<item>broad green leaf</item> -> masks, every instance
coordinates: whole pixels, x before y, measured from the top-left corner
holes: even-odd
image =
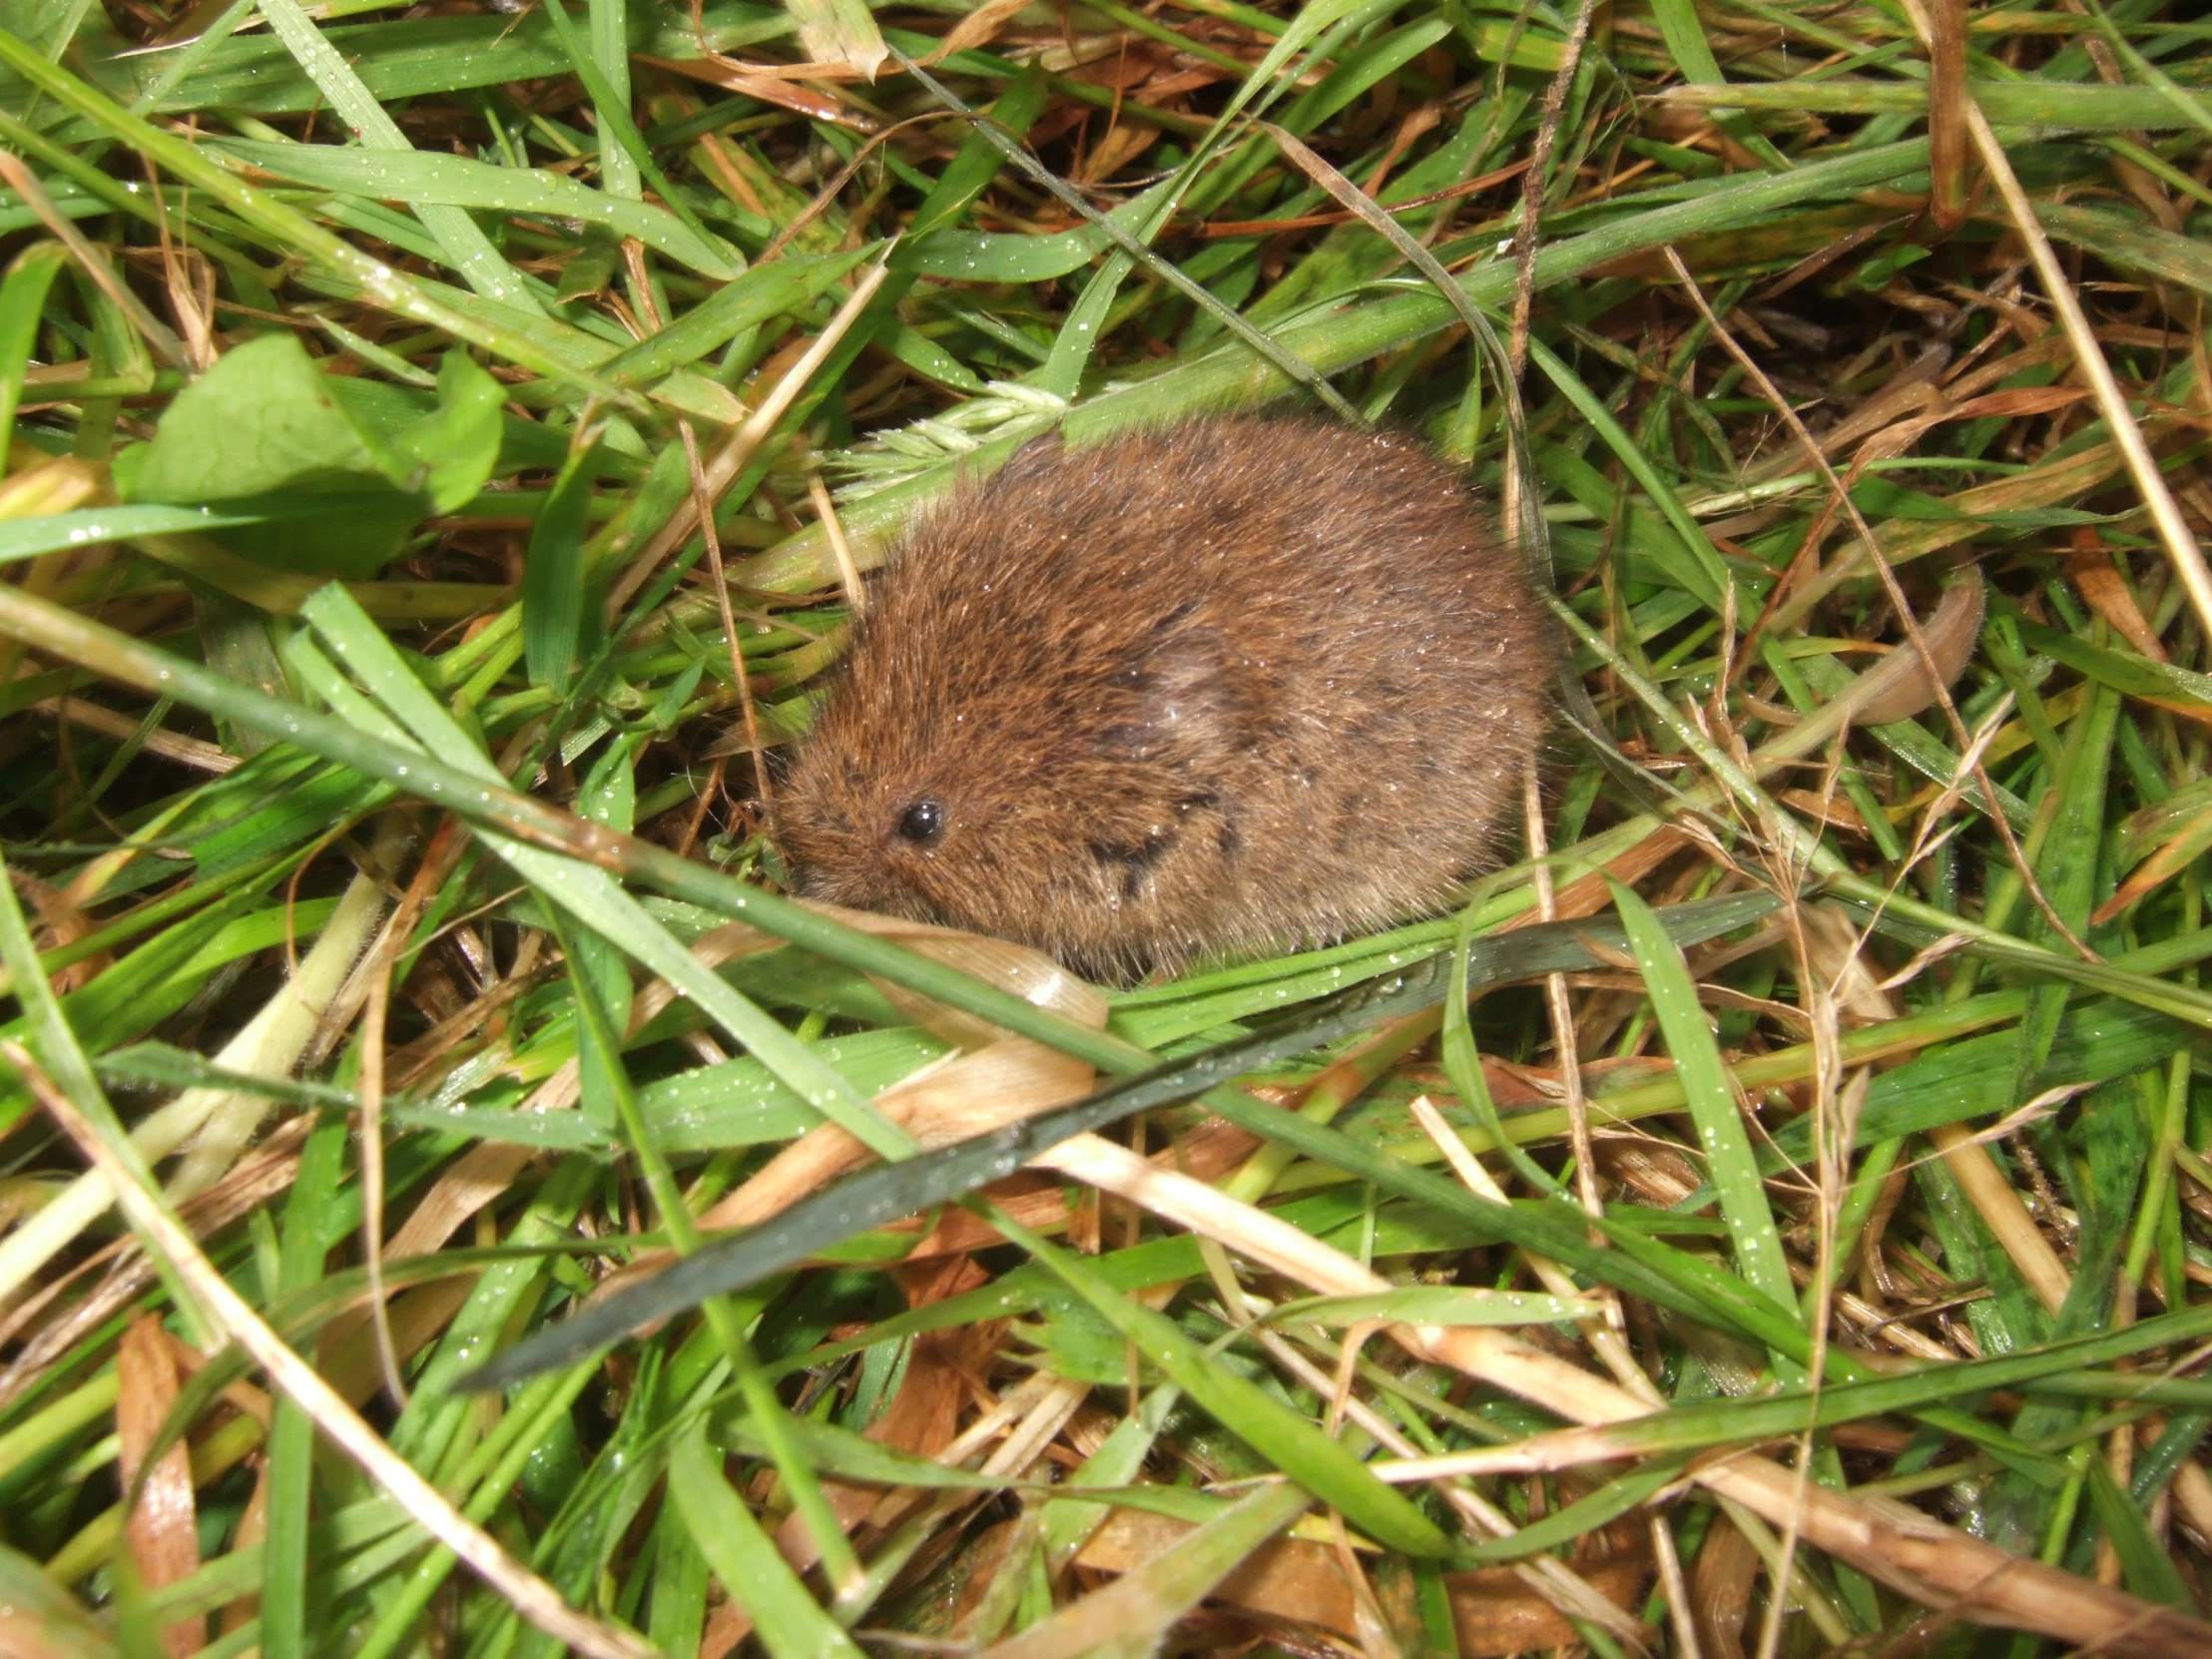
[[[281,494],[290,508],[282,521],[223,530],[218,538],[246,557],[279,568],[366,578],[382,566],[426,512],[426,499],[392,482],[392,459],[338,407],[304,348],[289,332],[263,335],[233,349],[171,401],[151,443],[125,451],[116,462],[117,487],[127,500],[183,506],[213,504],[259,520],[261,500]],[[302,497],[327,496],[332,504],[315,514],[295,510]]]
[[[433,512],[449,514],[472,500],[492,474],[501,450],[504,392],[499,383],[460,348],[448,352],[439,370],[436,408],[399,434],[391,448],[414,465],[404,484],[427,495]]]

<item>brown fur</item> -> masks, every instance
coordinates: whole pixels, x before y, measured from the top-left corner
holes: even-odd
[[[1215,954],[1326,941],[1432,908],[1491,856],[1544,724],[1551,649],[1520,560],[1498,543],[1455,470],[1413,442],[1316,419],[1208,418],[1071,452],[1045,439],[922,519],[892,562],[853,646],[841,686],[797,760],[779,816],[808,892],[845,904],[971,928],[1039,946],[1084,972],[1121,978]],[[899,829],[917,802],[936,804],[941,830],[924,843]]]

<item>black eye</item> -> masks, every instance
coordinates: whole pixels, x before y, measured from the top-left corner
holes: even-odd
[[[942,832],[944,818],[942,806],[935,801],[924,799],[912,803],[903,813],[898,824],[898,832],[902,837],[918,844],[927,844],[935,841]]]

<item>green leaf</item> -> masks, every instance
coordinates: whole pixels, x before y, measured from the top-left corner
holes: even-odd
[[[113,1659],[117,1652],[113,1632],[43,1570],[38,1562],[12,1548],[0,1545],[0,1596],[7,1608],[10,1652],[34,1659]]]
[[[2143,1599],[2194,1612],[2194,1600],[2167,1554],[2166,1547],[2152,1531],[2141,1508],[2119,1485],[2101,1460],[2091,1460],[2088,1472],[2089,1494],[2096,1519],[2118,1555],[2128,1588]]]
[[[1669,578],[1717,611],[1731,578],[1702,527],[1692,518],[1641,448],[1568,364],[1533,338],[1530,343],[1531,359],[1575,407],[1576,412],[1597,431],[1648,496],[1680,540],[1681,553],[1667,561]]]
[[[901,250],[897,263],[921,276],[949,280],[977,282],[1046,280],[1082,269],[1110,245],[1106,231],[1088,224],[1069,231],[1043,235],[1020,235],[944,230],[932,231]],[[1106,218],[1140,235],[1160,202],[1168,199],[1174,180],[1155,185],[1114,209]]]
[[[1505,1135],[1492,1100],[1473,1039],[1468,1014],[1467,960],[1472,941],[1472,914],[1462,914],[1452,959],[1451,980],[1443,1001],[1443,1017],[1439,1049],[1446,1076],[1461,1101],[1534,1193],[1548,1195],[1555,1193],[1558,1185],[1520,1146]]]
[[[427,494],[433,512],[450,514],[471,500],[489,479],[498,460],[502,441],[504,391],[496,380],[461,349],[449,350],[438,373],[436,407],[400,434],[391,447],[416,465],[405,482]]]
[[[1311,1504],[1312,1499],[1295,1485],[1277,1484],[1255,1491],[1110,1586],[1064,1607],[1020,1634],[989,1649],[990,1659],[1048,1659],[1078,1651],[1099,1659],[1152,1659],[1176,1622]]]
[[[363,579],[375,573],[425,514],[426,500],[392,482],[393,460],[337,405],[305,349],[291,333],[271,333],[233,349],[171,401],[151,443],[125,451],[115,463],[118,489],[128,500],[175,505],[222,504],[239,516],[265,516],[257,510],[266,497],[284,496],[285,521],[223,530],[217,537],[241,555],[275,567]],[[328,505],[300,510],[312,497],[327,497]]]
[[[933,1489],[983,1491],[1003,1490],[1016,1482],[942,1463],[830,1423],[796,1414],[789,1418],[787,1431],[817,1470],[841,1480],[888,1486],[913,1486]],[[770,1454],[767,1439],[748,1416],[740,1416],[724,1430],[744,1454],[766,1459]]]
[[[798,310],[849,271],[880,252],[880,245],[872,243],[856,249],[830,255],[788,254],[778,261],[749,270],[663,328],[598,365],[609,380],[624,385],[650,381],[690,364],[743,331],[779,314]]]
[[[487,827],[483,836],[492,849],[537,889],[682,991],[816,1110],[882,1157],[897,1158],[911,1154],[913,1140],[888,1121],[789,1029],[705,966],[604,869],[513,839]],[[342,585],[330,584],[302,605],[302,614],[405,727],[417,748],[404,766],[424,778],[427,794],[465,812],[471,797],[487,803],[506,785],[492,762],[433,697]],[[302,711],[293,717],[303,733],[312,719]],[[432,756],[450,758],[451,772],[437,765]]]
[[[2046,655],[2123,694],[2139,698],[2185,702],[2200,707],[2212,707],[2212,678],[2179,666],[2093,644],[2078,637],[2024,620],[2017,623],[2020,640],[2037,653]]]
[[[276,36],[364,147],[411,156],[416,154],[396,122],[346,60],[294,0],[260,0],[260,9]],[[414,209],[442,252],[444,263],[456,270],[476,292],[532,316],[540,310],[528,284],[505,261],[480,226],[460,207],[424,202]]]
[[[298,1659],[309,1651],[307,1609],[309,1566],[308,1529],[311,1502],[314,1426],[304,1409],[288,1396],[279,1396],[275,1405],[269,1440],[269,1533],[264,1549],[261,1589],[262,1645],[266,1659]],[[286,1204],[282,1224],[277,1294],[300,1292],[323,1278],[327,1245],[327,1219],[342,1170],[347,1134],[343,1118],[332,1118],[314,1129]]]

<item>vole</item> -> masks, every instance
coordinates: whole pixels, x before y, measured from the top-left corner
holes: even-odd
[[[1043,437],[921,517],[886,564],[830,702],[792,765],[780,802],[781,832],[808,894],[1037,945],[1089,977],[1124,981],[1215,956],[1321,943],[1433,909],[1493,856],[1544,728],[1554,651],[1522,560],[1498,538],[1459,471],[1414,441],[1316,418],[1229,416],[1072,448]]]

